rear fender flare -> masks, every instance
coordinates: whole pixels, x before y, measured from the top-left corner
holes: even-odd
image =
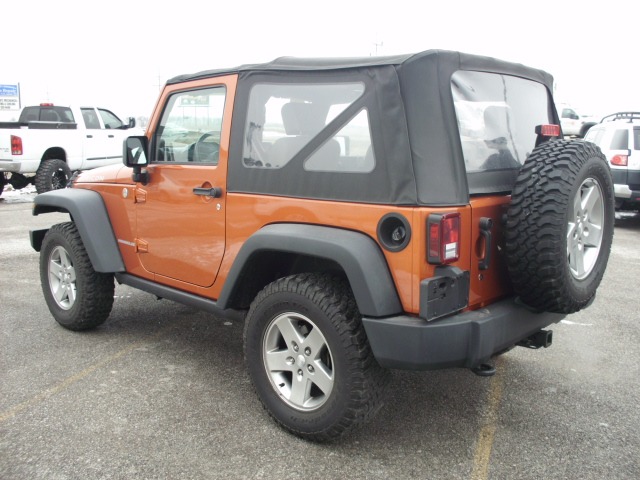
[[[367,235],[349,230],[306,224],[273,224],[262,228],[246,240],[235,259],[218,300],[218,305],[222,308],[228,308],[235,289],[240,287],[242,275],[251,268],[252,258],[255,254],[266,251],[291,253],[327,259],[337,263],[344,270],[352,289],[361,314],[376,317],[394,315],[403,311],[393,279],[390,273],[385,257],[377,243]]]

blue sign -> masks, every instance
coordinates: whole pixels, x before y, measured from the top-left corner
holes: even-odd
[[[0,96],[4,96],[17,97],[18,95],[18,85],[8,85],[0,84]]]

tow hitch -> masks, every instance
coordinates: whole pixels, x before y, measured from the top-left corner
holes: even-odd
[[[517,343],[517,345],[532,349],[538,349],[542,347],[547,348],[552,344],[552,330],[544,331],[546,330],[540,330],[534,334],[524,339]]]
[[[477,366],[470,369],[475,374],[482,377],[489,377],[495,375],[496,371],[495,367],[489,364],[481,364]]]

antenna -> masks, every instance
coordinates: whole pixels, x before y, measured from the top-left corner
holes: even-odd
[[[384,44],[383,41],[378,42],[380,43],[376,42],[373,43],[375,47],[375,54],[377,57],[378,53],[378,47],[382,48]]]

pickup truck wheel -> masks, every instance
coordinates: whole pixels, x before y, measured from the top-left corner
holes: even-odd
[[[35,180],[35,184],[37,193],[42,193],[53,190],[65,188],[71,176],[71,171],[68,166],[63,160],[57,159],[52,159],[48,160],[42,161],[36,173]]]
[[[280,279],[270,284],[257,295],[247,315],[244,333],[244,349],[247,368],[257,394],[265,408],[277,423],[293,434],[313,441],[326,441],[341,435],[349,428],[370,418],[382,405],[382,400],[389,374],[378,365],[374,358],[367,340],[356,305],[347,283],[329,276],[310,274],[302,274]]]
[[[49,309],[57,322],[67,329],[78,331],[94,328],[103,323],[110,313],[113,304],[114,284],[113,274],[95,272],[74,222],[53,225],[43,240],[40,259],[40,275],[44,296]]]
[[[590,304],[603,276],[610,252],[613,234],[615,207],[612,177],[605,157],[597,146],[580,140],[560,140],[547,142],[535,148],[521,169],[512,193],[512,202],[508,210],[505,243],[509,272],[516,292],[525,304],[540,310],[567,314],[578,311]]]

